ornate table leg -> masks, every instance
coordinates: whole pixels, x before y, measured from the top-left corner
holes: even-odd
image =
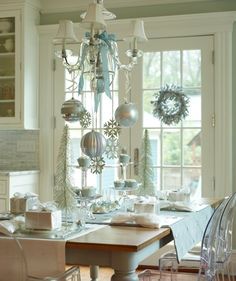
[[[114,273],[112,277],[111,276],[111,281],[137,281],[139,280],[135,270],[130,271],[126,271],[114,270]]]
[[[139,260],[136,255],[136,253],[127,253],[123,252],[117,253],[113,252],[115,253],[112,253],[112,267],[114,271],[114,273],[111,278],[111,281],[139,281],[138,277],[136,273],[136,269],[138,266]]]
[[[90,265],[90,275],[91,281],[97,281],[98,280],[98,276],[99,266],[94,265]]]

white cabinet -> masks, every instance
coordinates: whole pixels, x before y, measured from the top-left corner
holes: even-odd
[[[0,212],[8,212],[10,209],[10,199],[16,192],[23,193],[32,192],[38,194],[39,190],[39,172],[35,171],[23,171],[21,172],[0,172]]]
[[[29,4],[29,1],[16,0],[13,4],[8,1],[0,0],[0,129],[38,129],[38,88],[39,81],[38,77],[39,59],[39,41],[37,29],[37,25],[39,22],[39,8],[37,5],[38,1],[36,0]]]

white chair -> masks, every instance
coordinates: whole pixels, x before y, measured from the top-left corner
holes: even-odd
[[[81,281],[79,268],[75,265],[64,272],[55,276],[49,276],[41,278],[34,276],[29,276],[28,273],[27,262],[25,256],[24,251],[17,237],[11,234],[2,234],[0,237],[0,281]]]
[[[23,281],[27,280],[27,270],[25,261],[23,253],[21,246],[18,241],[15,237],[1,234],[3,235],[0,235],[0,281]]]
[[[81,281],[80,275],[80,271],[78,267],[76,266],[74,266],[70,268],[63,273],[56,276],[50,277],[39,278],[32,276],[27,276],[27,281]]]

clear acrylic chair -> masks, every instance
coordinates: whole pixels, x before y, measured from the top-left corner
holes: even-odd
[[[205,229],[201,245],[200,251],[196,252],[188,253],[180,262],[187,262],[196,263],[199,268],[198,280],[202,280],[200,279],[204,276],[204,280],[215,280],[217,275],[219,271],[219,267],[217,263],[219,252],[219,229],[220,223],[222,219],[223,214],[226,209],[226,207],[231,200],[233,196],[232,196],[222,201],[222,202],[214,212],[209,221]],[[178,271],[178,264],[175,251],[171,251],[162,255],[159,260],[160,280],[162,280],[162,275],[167,269],[170,273],[170,279],[174,280]],[[228,232],[226,230],[222,228],[222,233]]]
[[[227,276],[229,281],[234,280],[234,276],[232,274],[231,276],[230,264],[230,260],[232,252],[233,227],[235,212],[236,214],[236,193],[234,193],[230,198],[230,199],[224,209],[224,211],[222,217],[221,216],[218,232],[218,248],[216,264],[218,269],[217,274],[220,275],[223,280],[224,280],[224,274],[227,273]]]
[[[70,268],[63,273],[56,276],[51,277],[53,276],[48,277],[40,278],[32,276],[27,276],[27,281],[81,281],[80,275],[80,271],[78,267],[76,266],[74,266]]]
[[[0,235],[0,281],[81,281],[80,272],[79,267],[75,266],[72,267],[60,274],[53,276],[42,277],[30,276],[28,274],[27,261],[25,257],[24,251],[19,239],[15,236],[9,233],[10,234]]]

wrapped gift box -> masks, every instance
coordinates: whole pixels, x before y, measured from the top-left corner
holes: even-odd
[[[137,213],[156,213],[156,204],[154,203],[134,203],[134,212]]]
[[[172,191],[174,192],[169,192],[168,196],[168,200],[171,201],[190,201],[190,193],[188,193],[180,191]]]
[[[62,224],[62,217],[61,210],[46,211],[42,210],[43,211],[35,210],[31,210],[33,211],[29,211],[25,212],[25,227],[29,229],[47,230],[51,230],[60,228]]]
[[[29,210],[33,209],[35,205],[36,207],[38,203],[38,196],[34,195],[35,196],[28,196],[14,197],[10,198],[10,212],[15,214],[24,213]]]

